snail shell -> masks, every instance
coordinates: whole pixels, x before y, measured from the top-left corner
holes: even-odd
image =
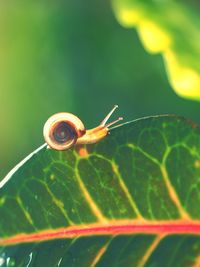
[[[49,147],[50,147],[57,150],[66,150],[73,146],[77,141],[78,138],[82,137],[85,133],[86,131],[84,126],[81,120],[76,116],[70,113],[69,113],[61,112],[63,113],[59,113],[55,114],[48,119],[44,126],[43,132],[44,138]]]

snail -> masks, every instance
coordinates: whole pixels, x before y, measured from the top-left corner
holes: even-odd
[[[92,129],[86,130],[84,125],[80,119],[76,116],[70,113],[63,112],[55,114],[48,119],[44,126],[43,132],[44,138],[48,146],[53,149],[60,150],[66,150],[70,148],[75,145],[82,144],[90,144],[95,143],[104,138],[108,134],[110,129],[109,127],[114,124],[123,119],[124,118],[120,117],[116,120],[112,122],[108,123],[107,122],[115,110],[119,106],[115,105],[105,118],[100,124],[100,125]]]

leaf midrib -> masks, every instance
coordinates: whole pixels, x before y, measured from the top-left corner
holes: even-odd
[[[137,220],[127,220],[111,221],[107,224],[103,224],[97,223],[80,225],[63,228],[43,230],[39,232],[35,233],[26,234],[24,233],[9,237],[0,239],[0,246],[4,246],[16,244],[20,243],[38,242],[50,240],[54,239],[67,238],[74,238],[84,236],[109,235],[120,235],[143,234],[167,235],[180,234],[189,234],[200,235],[200,220],[182,220],[160,221],[153,221],[145,220],[143,221],[135,219]]]

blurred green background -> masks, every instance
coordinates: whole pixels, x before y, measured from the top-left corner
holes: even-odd
[[[57,112],[65,111],[74,113],[79,116],[87,127],[92,127],[97,125],[114,105],[118,103],[119,109],[114,116],[123,116],[126,121],[149,115],[173,113],[185,116],[200,123],[199,103],[194,101],[182,99],[175,94],[169,84],[161,55],[149,55],[144,49],[135,30],[123,28],[116,20],[110,1],[95,0],[41,1],[8,1],[0,0],[0,120],[1,124],[0,137],[0,179],[4,177],[9,170],[22,159],[44,142],[42,134],[43,125],[49,116]]]

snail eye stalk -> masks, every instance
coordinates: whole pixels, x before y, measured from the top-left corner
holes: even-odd
[[[120,117],[112,122],[108,123],[107,122],[111,116],[118,107],[118,105],[114,105],[113,109],[110,111],[100,124],[101,126],[105,126],[107,128],[113,125],[122,120],[123,120],[123,117]]]

